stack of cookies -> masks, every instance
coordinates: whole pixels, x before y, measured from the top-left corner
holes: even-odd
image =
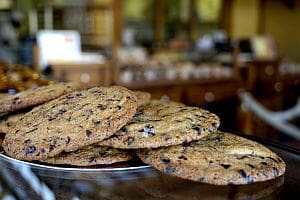
[[[5,136],[2,146],[7,156],[22,160],[64,166],[68,165],[84,167],[89,166],[97,166],[123,162],[139,157],[141,161],[167,174],[190,180],[218,185],[237,184],[245,184],[272,179],[285,174],[285,164],[283,160],[267,148],[257,143],[235,135],[217,130],[220,124],[218,116],[206,110],[196,107],[191,107],[175,102],[167,102],[151,99],[148,93],[129,90],[119,86],[87,88],[77,83],[60,83],[52,86],[44,86],[37,89],[33,89],[0,99],[0,113],[2,113],[0,124],[0,131]]]

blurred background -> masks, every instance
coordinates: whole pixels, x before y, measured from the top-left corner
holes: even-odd
[[[81,81],[92,86],[119,84],[131,89],[151,92],[153,98],[179,101],[191,106],[200,106],[218,114],[221,119],[221,129],[248,134],[300,149],[299,113],[300,55],[300,1],[292,0],[142,0],[0,0],[0,93],[15,93],[26,89],[59,81]]]

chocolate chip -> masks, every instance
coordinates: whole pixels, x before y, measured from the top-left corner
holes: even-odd
[[[131,145],[134,141],[134,138],[132,137],[128,137],[126,141],[127,145]]]
[[[67,95],[66,98],[69,99],[73,99],[75,97],[71,95]]]
[[[212,122],[212,126],[215,128],[218,128],[218,124],[214,122],[213,124]]]
[[[250,184],[254,182],[254,180],[252,176],[248,176],[247,179],[247,184]]]
[[[247,165],[252,168],[254,169],[256,167],[253,165],[248,163]]]
[[[191,144],[186,141],[185,141],[181,144],[183,148],[184,147],[189,147],[190,145]]]
[[[92,109],[89,109],[85,111],[89,114],[93,114],[94,113]]]
[[[242,178],[246,178],[247,176],[246,172],[244,170],[240,169],[238,172],[241,176]]]
[[[68,111],[64,108],[60,108],[62,109],[59,109],[59,114],[63,114]]]
[[[26,147],[25,151],[25,155],[32,154],[36,151],[36,147],[34,146],[30,146]]]
[[[94,119],[93,122],[95,126],[98,126],[100,124],[100,120],[98,119]]]
[[[70,144],[69,143],[71,139],[68,135],[65,139],[66,144]]]
[[[78,92],[76,94],[77,97],[81,97],[82,95],[82,93]]]
[[[275,159],[271,157],[265,157],[272,160],[277,163],[279,162]]]
[[[183,108],[179,110],[178,111],[178,112],[187,111],[187,108]]]
[[[97,107],[98,108],[101,110],[105,110],[107,107],[107,106],[102,104],[98,104]]]
[[[94,162],[96,160],[95,157],[90,157],[89,162],[90,163]]]
[[[187,160],[187,158],[183,155],[182,155],[178,157],[178,159]]]
[[[259,162],[263,165],[266,166],[268,164],[265,162]]]
[[[161,161],[165,164],[169,164],[170,163],[170,159],[168,158],[162,158]]]
[[[53,151],[55,149],[57,141],[55,140],[51,140],[50,143],[49,152]]]
[[[165,169],[167,174],[172,174],[177,171],[176,170],[176,169],[172,167],[168,166],[167,165],[166,169]]]
[[[121,108],[121,106],[116,106],[115,108],[118,110],[122,109]]]
[[[99,155],[103,157],[104,157],[108,156],[108,152],[104,151],[103,152],[99,152]]]
[[[245,179],[248,184],[250,184],[254,182],[254,181],[253,177],[249,175],[248,177],[245,171],[241,169],[240,171],[239,169],[239,173],[242,178]]]
[[[90,130],[86,130],[86,136],[89,137],[91,136],[92,132]]]
[[[122,132],[126,132],[126,128],[124,127],[123,127],[119,130]]]
[[[31,140],[30,139],[26,139],[24,142],[24,144],[27,144],[31,142]]]
[[[225,169],[227,169],[231,167],[231,165],[229,164],[219,164]]]
[[[199,135],[201,135],[201,131],[199,127],[193,127],[192,129],[196,131],[197,135],[201,136]]]
[[[279,170],[275,167],[273,167],[272,170],[274,176],[277,177],[279,174]]]
[[[165,143],[166,142],[172,138],[171,136],[166,135],[164,138]]]
[[[139,132],[145,137],[154,136],[155,135],[155,131],[153,126],[152,125],[148,125],[146,126],[142,129],[137,132]]]
[[[249,157],[246,155],[242,155],[244,156],[238,156],[237,159],[241,160]]]
[[[267,178],[268,178],[268,174],[264,173],[261,173]]]
[[[47,121],[51,121],[57,118],[54,117],[51,117],[47,119],[49,120]]]
[[[163,120],[157,119],[150,120],[152,119],[146,121],[151,122],[156,122],[161,121]]]
[[[16,97],[14,98],[12,103],[15,104],[17,103],[17,100],[19,100],[19,97]]]
[[[156,111],[159,112],[165,109],[161,108]]]
[[[201,177],[197,178],[197,181],[200,182],[204,182],[205,178],[206,177],[199,176]]]

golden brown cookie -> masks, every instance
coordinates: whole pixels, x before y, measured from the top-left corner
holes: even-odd
[[[216,131],[220,123],[219,118],[214,114],[206,110],[195,107],[189,107],[179,103],[171,102],[166,103],[162,101],[152,100],[150,102],[139,107],[138,106],[137,112],[131,121],[126,124],[121,130],[117,132],[111,137],[101,142],[100,145],[105,146],[110,146],[116,148],[130,149],[145,148],[155,148],[165,146],[175,145],[200,139],[210,133]]]
[[[132,118],[136,111],[137,104],[135,95],[126,88],[117,86],[111,87],[97,87],[87,90],[74,92],[60,97],[57,99],[36,107],[32,110],[24,115],[13,129],[7,133],[3,145],[6,154],[12,157],[23,160],[39,160],[48,157],[53,157],[63,151],[69,152],[74,151],[88,145],[99,142],[108,137],[118,130],[123,126]]]
[[[41,161],[46,163],[55,164],[67,164],[77,166],[82,166],[101,165],[106,164],[104,165],[112,164],[118,162],[128,161],[128,160],[132,159],[132,155],[128,152],[121,150],[107,147],[103,147],[96,144],[92,145],[90,145],[77,150],[73,152],[64,152],[54,157],[42,159]]]
[[[243,184],[248,184],[273,179],[282,175],[285,173],[285,163],[281,158],[267,148],[257,142],[251,141],[242,137],[231,134],[218,131],[205,137],[198,141],[187,143],[180,145],[155,149],[143,149],[138,151],[138,155],[145,163],[150,165],[167,174],[190,180],[218,185]]]
[[[26,112],[22,112],[18,113],[12,113],[6,114],[2,116],[0,116],[0,133],[5,134],[17,124],[20,118],[24,115],[25,115]]]
[[[149,102],[151,98],[151,94],[147,92],[139,91],[133,91],[134,94],[137,98],[138,106],[140,106]]]
[[[69,82],[71,83],[59,83],[52,85],[43,86],[26,90],[22,92],[2,98],[0,100],[0,113],[9,112],[15,111],[30,107],[44,103],[57,98],[65,94],[78,90],[85,89],[87,85],[83,85],[82,83],[73,82]]]

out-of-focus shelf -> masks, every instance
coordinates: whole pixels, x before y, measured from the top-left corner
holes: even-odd
[[[146,80],[129,82],[127,83],[121,82],[117,82],[117,85],[121,85],[127,87],[131,89],[139,89],[156,87],[169,86],[183,86],[195,84],[204,84],[202,85],[209,84],[218,84],[226,82],[235,82],[240,81],[236,78],[227,78],[224,77],[220,78],[210,78],[196,79],[192,78],[187,80],[180,79],[168,80],[167,79],[148,81]]]
[[[98,63],[86,63],[76,62],[65,61],[61,62],[53,62],[49,63],[53,71],[53,74],[54,78],[61,80],[68,81],[80,81],[85,83],[91,86],[97,86],[102,85],[106,86],[110,85],[112,80],[111,79],[111,61],[107,61]]]
[[[179,101],[184,103],[188,105],[200,105],[213,102],[220,101],[228,99],[237,99],[238,97],[237,93],[240,89],[245,88],[246,82],[237,78],[211,78],[209,79],[196,79],[182,80],[178,79],[169,81],[170,80],[141,81],[139,81],[128,83],[116,83],[118,84],[134,90],[141,90],[145,91],[150,92],[153,98],[158,99],[163,97],[167,97],[174,101]]]

